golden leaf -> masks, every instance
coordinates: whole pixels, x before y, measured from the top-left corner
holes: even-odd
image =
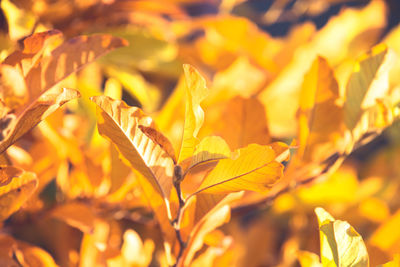
[[[205,80],[199,73],[195,68],[190,65],[183,65],[186,79],[186,84],[187,88],[186,93],[186,102],[185,123],[178,163],[182,162],[193,155],[197,142],[197,135],[203,123],[204,119],[204,113],[200,105],[201,101],[208,95],[208,91]]]
[[[2,175],[2,181],[7,180],[7,183],[3,183],[0,187],[0,221],[7,219],[10,215],[18,210],[30,197],[37,187],[38,181],[35,174],[30,172],[25,172],[21,170],[16,170],[16,168],[8,166],[0,166],[0,168]],[[4,176],[8,176],[8,178],[4,178]]]
[[[39,64],[38,64],[29,71],[26,76],[26,83],[29,89],[32,99],[34,99],[42,93],[58,83],[69,75],[77,71],[85,65],[93,61],[100,56],[118,47],[126,46],[127,42],[123,39],[107,35],[93,35],[91,36],[79,36],[71,39],[65,42],[52,51],[50,55],[43,57]]]
[[[389,85],[388,80],[389,74],[389,70],[392,64],[392,58],[393,56],[384,45],[378,45],[372,49],[370,53],[365,55],[359,59],[352,74],[349,79],[346,91],[346,99],[344,105],[344,120],[348,129],[352,131],[356,126],[365,110],[370,107],[375,105],[377,99],[384,97],[388,93]]]
[[[52,41],[56,38],[60,38],[63,34],[57,30],[49,30],[49,31],[38,33],[33,34],[24,39],[23,43],[24,45],[23,50],[17,50],[10,54],[2,63],[13,66],[18,66],[22,72],[23,76],[26,76],[27,74],[36,64],[41,58],[44,50],[48,45]]]
[[[316,208],[315,212],[318,218],[320,232],[321,260],[323,266],[335,266],[339,267],[352,266],[369,266],[369,262],[367,250],[362,238],[354,229],[351,225],[344,221],[336,220],[327,212],[321,208]]]
[[[264,106],[261,103],[257,98],[245,98],[238,96],[229,101],[223,111],[223,120],[219,119],[216,126],[217,131],[227,142],[233,149],[241,148],[255,142],[256,144],[266,145],[270,143],[270,138]]]
[[[338,146],[336,145],[344,130],[342,109],[337,102],[340,96],[337,83],[332,70],[324,58],[318,57],[314,62],[310,70],[305,76],[300,96],[299,121],[299,143],[298,156],[306,161],[323,160],[328,157],[337,150]]]
[[[271,146],[263,146],[255,144],[251,144],[245,148],[240,149],[236,151],[237,156],[233,159],[221,159],[213,170],[205,178],[195,194],[202,192],[207,193],[226,193],[243,190],[250,190],[260,192],[265,192],[269,190],[282,175],[283,171],[283,165],[275,160],[277,156],[274,150]]]
[[[98,128],[100,133],[114,143],[120,152],[138,172],[142,174],[163,197],[166,202],[168,202],[172,185],[172,180],[174,168],[174,161],[158,142],[156,142],[141,130],[152,125],[152,121],[150,117],[146,117],[139,108],[127,106],[124,102],[104,96],[97,96],[90,99],[98,105]],[[151,132],[158,132],[154,128]]]
[[[65,89],[58,89],[44,94],[30,105],[21,113],[16,116],[13,114],[8,115],[0,119],[0,123],[2,131],[0,133],[0,153],[4,152],[7,148],[23,135],[52,113],[61,106],[70,100],[79,97],[79,92],[75,90],[63,88]]]
[[[222,138],[218,136],[207,136],[201,140],[199,144],[197,145],[193,154],[189,168],[191,168],[199,164],[226,158],[230,157],[231,153],[230,148]]]

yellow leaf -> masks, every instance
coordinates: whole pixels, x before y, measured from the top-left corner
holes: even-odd
[[[284,166],[275,160],[277,156],[274,150],[271,146],[263,146],[255,144],[252,144],[247,147],[236,151],[237,157],[233,159],[221,159],[215,168],[206,176],[196,193],[202,192],[209,193],[226,193],[243,190],[250,190],[260,192],[266,192],[282,175]]]
[[[159,143],[155,142],[153,137],[151,138],[141,130],[152,126],[152,121],[150,117],[146,117],[139,108],[127,106],[123,101],[115,100],[105,96],[97,96],[90,99],[98,105],[98,128],[100,133],[114,143],[120,152],[138,172],[142,174],[163,197],[166,202],[168,202],[172,185],[172,180],[174,168],[174,161]],[[154,128],[153,131],[160,135]]]
[[[243,192],[239,192],[230,194],[221,201],[215,206],[196,224],[194,228],[191,232],[187,246],[181,258],[181,261],[177,262],[177,266],[189,266],[196,252],[201,249],[203,245],[205,236],[212,231],[223,224],[230,220],[230,208],[229,204],[234,201],[242,197]]]
[[[200,142],[196,147],[194,152],[192,158],[189,158],[190,164],[188,168],[189,169],[203,163],[222,159],[230,157],[231,153],[230,148],[222,138],[218,136],[208,136],[203,138]]]
[[[217,130],[217,133],[221,135],[234,150],[248,145],[252,143],[258,143],[256,144],[266,145],[270,143],[270,136],[264,107],[258,99],[254,98],[245,98],[238,96],[229,101],[223,111],[222,120],[218,116],[218,120],[214,123]]]
[[[312,160],[322,160],[328,157],[334,152],[336,152],[338,139],[340,139],[343,129],[343,115],[342,108],[338,105],[339,95],[338,85],[332,70],[324,58],[318,57],[314,62],[310,70],[305,76],[300,96],[299,113],[299,143],[298,156],[307,161]]]
[[[0,119],[0,123],[2,131],[0,133],[0,153],[4,152],[7,148],[11,145],[24,134],[34,127],[37,124],[48,116],[61,106],[70,100],[79,97],[80,93],[75,90],[63,88],[65,89],[55,89],[54,91],[50,91],[44,94],[20,113],[16,115],[10,114]]]
[[[203,123],[204,119],[204,113],[200,105],[201,101],[207,96],[209,92],[206,86],[206,81],[199,73],[195,68],[190,65],[185,65],[183,66],[186,79],[186,84],[187,88],[186,92],[186,105],[185,120],[184,129],[181,147],[179,157],[178,163],[182,162],[193,155],[197,142],[197,135]]]
[[[389,75],[389,70],[393,63],[392,54],[385,45],[378,45],[372,49],[370,53],[365,55],[358,60],[352,74],[349,79],[346,90],[346,97],[344,105],[344,120],[346,125],[349,130],[353,130],[359,121],[363,113],[366,109],[375,105],[376,100],[383,97],[387,94],[389,87],[388,79]]]
[[[14,66],[18,66],[22,72],[25,77],[27,74],[36,64],[41,58],[43,54],[44,50],[53,40],[62,36],[61,32],[57,30],[51,30],[47,31],[33,34],[23,40],[24,45],[23,50],[17,50],[12,53],[4,60],[3,64]]]
[[[336,220],[327,212],[321,208],[316,208],[315,212],[318,218],[320,233],[321,259],[323,266],[335,266],[339,267],[358,266],[369,266],[369,260],[367,250],[362,238],[354,229],[351,225],[344,221]]]
[[[75,72],[85,65],[93,61],[100,56],[118,47],[126,46],[127,42],[125,40],[109,35],[93,35],[91,36],[79,36],[71,39],[65,42],[52,51],[50,55],[43,57],[39,64],[38,64],[29,71],[26,76],[26,83],[29,89],[31,99],[34,99],[42,93],[58,83],[69,75]]]
[[[10,215],[18,210],[30,197],[37,187],[38,181],[34,173],[26,172],[17,169],[13,167],[7,166],[0,166],[2,177],[2,184],[0,187],[0,221],[7,219]]]

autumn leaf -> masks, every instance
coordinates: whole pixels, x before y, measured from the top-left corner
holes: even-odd
[[[264,107],[258,99],[254,98],[244,98],[240,96],[236,96],[228,102],[223,111],[223,120],[216,125],[216,130],[234,150],[248,145],[252,143],[256,143],[262,145],[266,145],[270,143],[270,138],[265,111]]]
[[[208,95],[208,91],[205,80],[199,73],[195,68],[189,65],[184,65],[184,71],[186,79],[186,100],[185,123],[182,140],[178,163],[182,162],[193,155],[197,142],[197,135],[203,123],[204,119],[204,113],[200,105],[201,101]]]
[[[61,32],[57,30],[51,30],[47,31],[33,34],[27,37],[23,41],[23,50],[17,50],[10,54],[3,62],[3,64],[14,66],[19,68],[24,76],[35,66],[42,57],[44,50],[53,40],[62,36]]]
[[[315,212],[318,218],[320,232],[321,260],[323,266],[336,266],[340,267],[349,266],[368,266],[369,264],[368,254],[362,238],[354,229],[351,225],[344,221],[336,220],[327,212],[321,208],[316,208]]]
[[[338,149],[337,143],[344,131],[343,118],[343,114],[342,109],[338,102],[340,98],[338,85],[333,72],[328,63],[324,58],[318,57],[314,62],[310,70],[305,76],[300,96],[299,119],[299,147],[297,156],[306,161],[310,161],[322,160],[328,157]]]
[[[234,201],[242,197],[243,192],[238,192],[236,193],[232,193],[227,196],[209,211],[195,226],[191,232],[188,241],[187,249],[184,252],[181,259],[177,264],[177,266],[189,266],[189,265],[197,251],[200,250],[203,245],[204,239],[207,234],[218,227],[230,220],[230,209],[229,204]]]
[[[57,89],[48,93],[43,95],[26,108],[23,112],[16,117],[14,114],[10,114],[0,119],[1,130],[0,135],[0,153],[4,152],[5,150],[23,135],[61,106],[70,100],[77,98],[80,94],[77,90],[63,88],[65,89]]]
[[[192,168],[197,165],[212,161],[214,161],[230,157],[231,153],[230,148],[222,138],[218,136],[208,136],[203,138],[200,142],[196,147],[192,156],[190,165],[188,169]]]
[[[389,86],[389,70],[393,62],[393,56],[386,46],[382,45],[378,45],[372,49],[370,53],[365,55],[358,60],[352,74],[349,79],[346,90],[346,99],[344,105],[344,120],[348,129],[353,130],[359,121],[363,112],[368,108],[375,105],[377,99],[384,97],[388,92]]]
[[[152,122],[151,118],[144,115],[141,110],[135,107],[129,107],[124,102],[104,96],[97,96],[90,99],[98,105],[98,128],[100,133],[114,143],[120,152],[138,172],[142,174],[163,197],[167,203],[172,186],[172,179],[174,167],[174,162],[167,152],[158,142],[167,140],[158,136],[158,140],[153,136],[157,135],[163,135],[154,129],[151,130],[153,137],[148,136],[150,130],[147,128],[152,126]]]
[[[10,166],[0,166],[2,183],[0,187],[0,221],[4,221],[6,219],[12,214],[18,210],[30,197],[37,187],[38,181],[35,174],[30,172],[26,172],[22,171]]]
[[[205,178],[195,194],[202,192],[207,193],[226,193],[243,190],[248,190],[260,192],[266,192],[282,176],[283,168],[282,164],[274,160],[277,156],[274,150],[271,146],[263,146],[255,144],[252,144],[244,148],[237,150],[234,158],[225,159],[221,159],[213,170]]]
[[[100,56],[118,47],[126,46],[127,42],[123,39],[107,35],[94,35],[90,36],[79,36],[71,39],[65,42],[52,51],[50,55],[43,57],[39,64],[31,69],[26,76],[26,80],[31,96],[33,99],[59,82],[74,72],[78,71],[83,66],[93,61]]]

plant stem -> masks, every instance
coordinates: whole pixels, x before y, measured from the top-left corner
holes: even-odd
[[[183,254],[184,249],[185,249],[187,244],[183,241],[180,230],[180,224],[183,211],[185,204],[185,202],[182,196],[181,185],[181,181],[183,180],[184,176],[182,172],[182,168],[178,165],[176,165],[174,171],[174,175],[173,184],[176,190],[179,202],[179,206],[178,211],[176,217],[172,222],[172,224],[175,230],[176,236],[179,243],[179,251],[176,259],[176,263],[172,266],[175,267],[181,258]]]

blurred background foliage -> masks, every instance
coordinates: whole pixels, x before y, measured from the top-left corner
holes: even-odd
[[[165,261],[160,234],[150,210],[131,171],[118,157],[116,150],[97,134],[95,108],[87,97],[103,94],[126,101],[130,105],[139,106],[156,120],[158,127],[172,142],[176,151],[179,145],[184,117],[184,94],[182,75],[182,63],[191,63],[206,77],[211,93],[202,105],[206,115],[204,125],[199,135],[217,134],[225,138],[232,150],[252,143],[267,144],[274,140],[289,142],[297,138],[297,111],[303,78],[317,55],[324,56],[334,70],[342,96],[355,61],[373,46],[382,42],[400,55],[400,2],[396,0],[275,0],[168,0],[2,0],[0,18],[0,56],[2,60],[22,44],[21,40],[29,34],[50,29],[59,29],[66,39],[82,34],[107,33],[127,39],[130,45],[112,52],[64,80],[62,86],[78,89],[82,95],[78,102],[69,103],[67,108],[56,112],[7,151],[8,159],[15,165],[36,173],[40,181],[39,188],[23,209],[4,222],[3,230],[19,240],[18,246],[23,247],[22,241],[34,244],[49,252],[60,266],[99,266],[105,264],[117,266],[123,262],[129,266],[164,265]],[[372,266],[390,261],[400,249],[400,123],[396,122],[374,140],[351,154],[335,172],[278,196],[275,200],[256,204],[243,202],[233,208],[231,221],[205,238],[208,247],[199,252],[192,266],[299,266],[298,251],[319,252],[318,224],[313,209],[320,205],[337,218],[348,221],[361,235],[366,243]],[[389,76],[390,90],[398,89],[400,64],[398,59]],[[235,125],[239,118],[248,123]]]

